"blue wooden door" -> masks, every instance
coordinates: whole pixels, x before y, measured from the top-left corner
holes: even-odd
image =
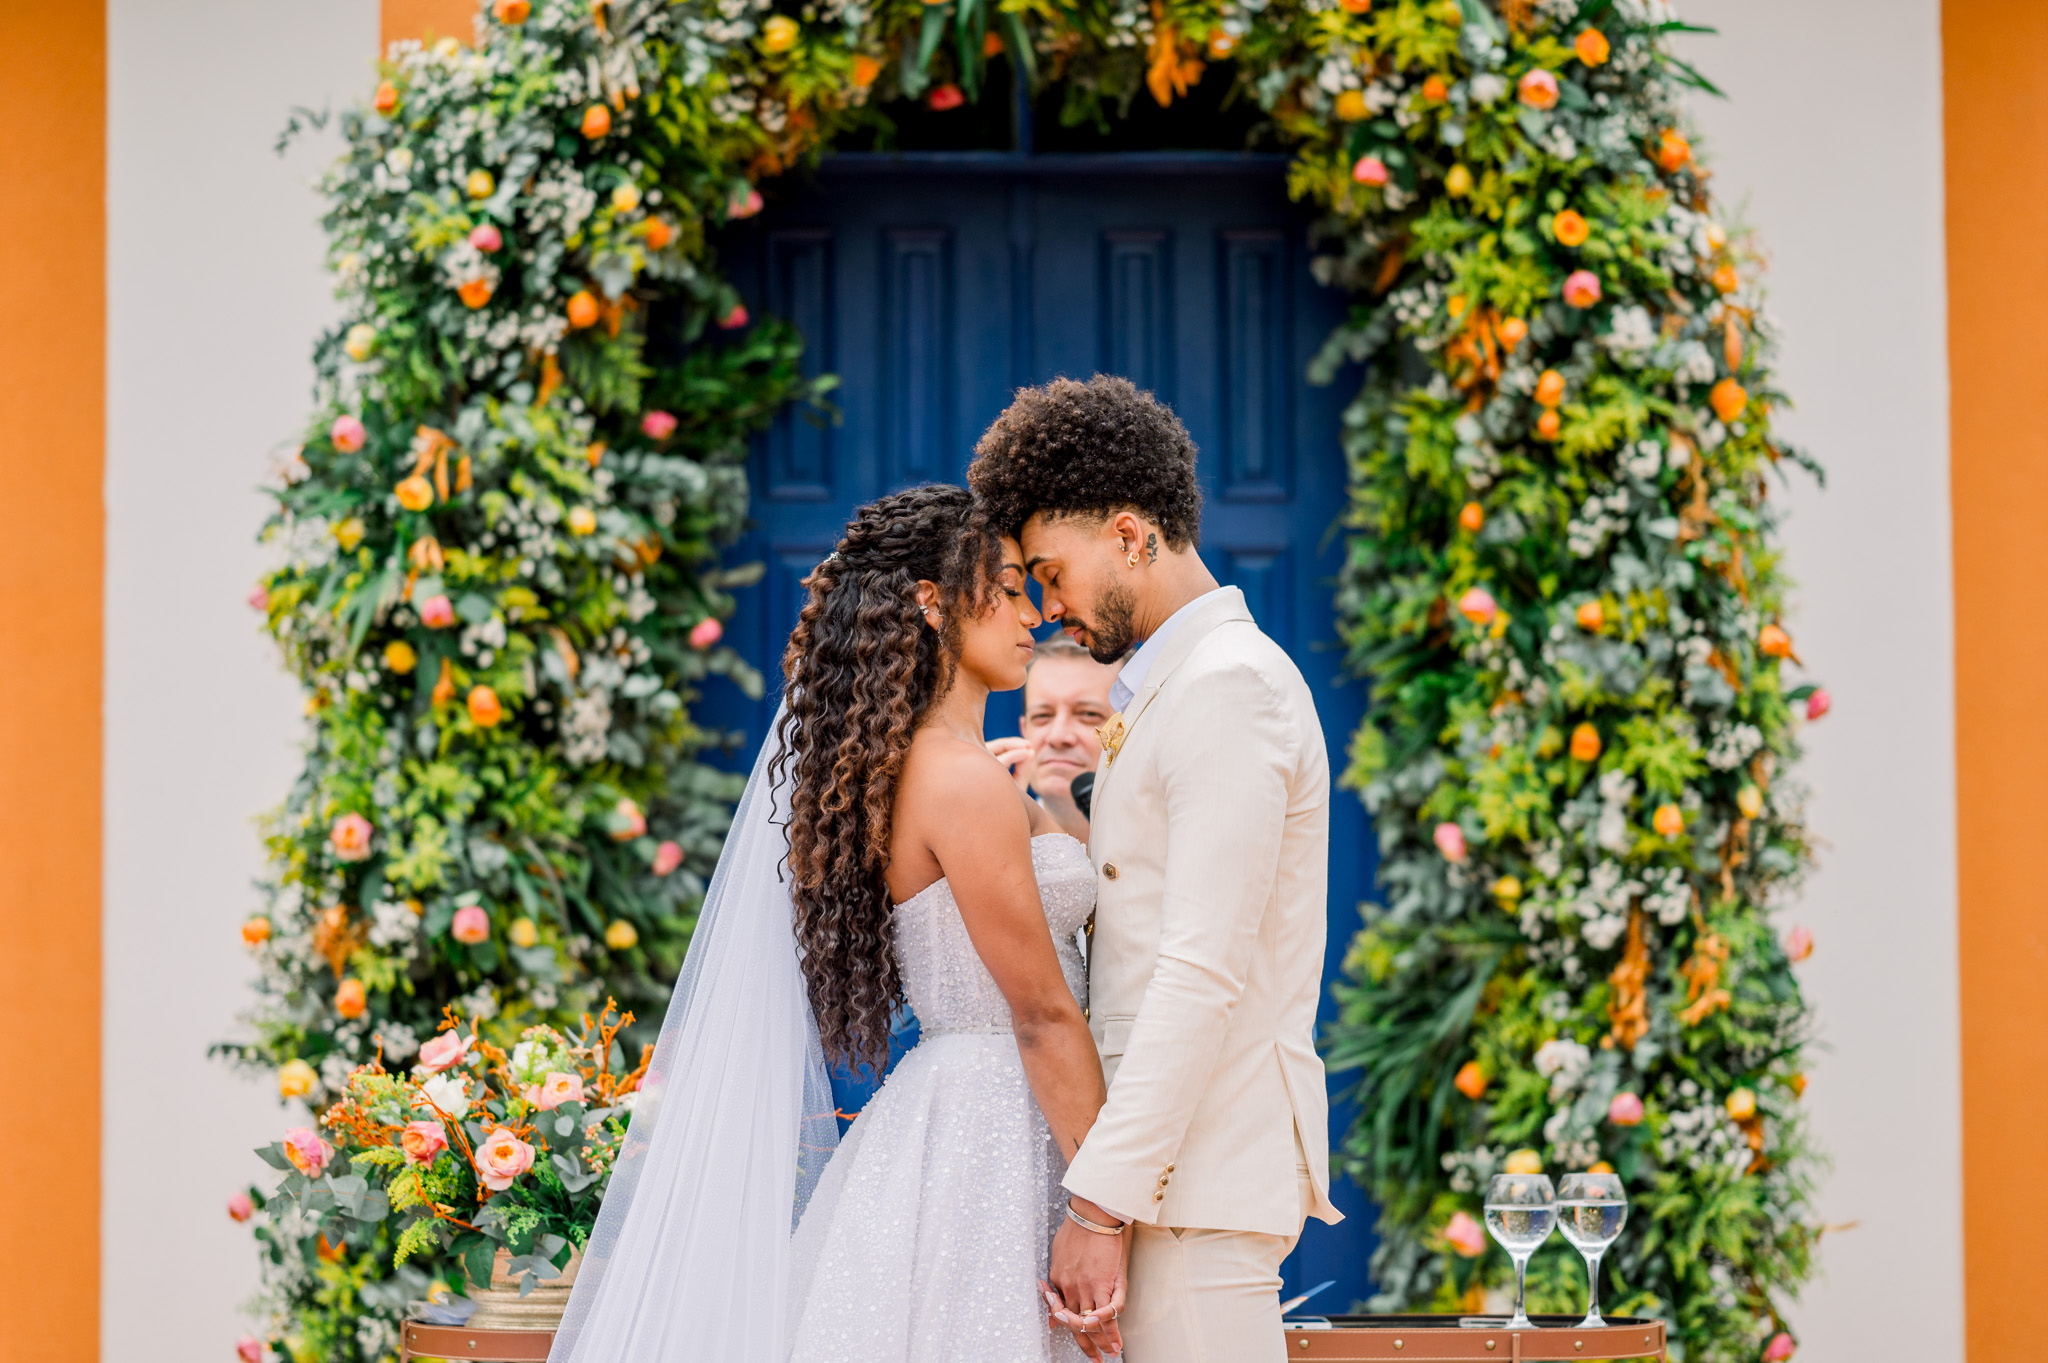
[[[1309,387],[1303,367],[1340,315],[1341,301],[1309,276],[1305,216],[1286,200],[1278,158],[1155,155],[1038,157],[966,154],[835,158],[809,188],[791,191],[726,245],[749,308],[793,320],[808,340],[807,366],[841,375],[842,424],[825,428],[788,413],[755,446],[752,468],[755,524],[734,558],[765,561],[763,582],[745,592],[727,638],[772,679],[797,612],[803,578],[835,542],[853,508],[891,490],[927,481],[961,482],[976,439],[1020,385],[1102,371],[1123,374],[1173,406],[1197,441],[1205,496],[1201,552],[1220,580],[1242,587],[1259,625],[1292,654],[1314,688],[1334,772],[1362,712],[1361,688],[1340,682],[1331,586],[1343,548],[1333,530],[1346,502],[1338,418],[1346,386]],[[1290,1291],[1337,1279],[1315,1305],[1340,1310],[1366,1295],[1373,1211],[1348,1183],[1336,1195],[1349,1220],[1334,1229],[1313,1222],[1285,1273]],[[1341,791],[1333,798],[1329,977],[1356,929],[1375,857],[1363,807]],[[745,731],[742,759],[749,763],[774,709],[717,682],[704,718]],[[1015,733],[1017,698],[997,697],[989,712],[989,734]]]

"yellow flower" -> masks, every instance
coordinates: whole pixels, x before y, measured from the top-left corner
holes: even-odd
[[[344,345],[345,352],[351,360],[360,363],[366,361],[371,353],[378,334],[376,328],[366,323],[358,323],[351,327],[346,334]]]
[[[365,533],[364,521],[357,517],[350,517],[332,526],[332,532],[337,542],[344,552],[352,552],[361,542]]]
[[[434,487],[424,476],[414,475],[401,481],[395,488],[395,494],[402,507],[413,512],[423,511],[433,504],[434,496]]]
[[[1347,122],[1355,122],[1362,121],[1371,115],[1363,92],[1356,90],[1345,90],[1338,95],[1335,104],[1335,112],[1338,118]]]
[[[1745,818],[1754,819],[1762,812],[1763,800],[1761,791],[1755,785],[1744,785],[1737,794],[1737,807]]]
[[[597,518],[595,512],[587,506],[577,506],[570,510],[567,517],[568,527],[572,533],[581,536],[588,536],[597,530]]]
[[[1748,1121],[1756,1115],[1757,1101],[1754,1091],[1746,1087],[1734,1089],[1727,1097],[1725,1106],[1729,1116],[1737,1122]]]
[[[466,181],[466,192],[471,199],[485,199],[491,196],[496,187],[494,178],[488,170],[478,169],[469,174]]]
[[[611,195],[611,203],[615,211],[621,213],[630,213],[639,207],[642,195],[637,187],[630,183],[622,183],[615,187]]]
[[[1470,193],[1473,187],[1473,177],[1469,168],[1463,164],[1455,164],[1445,176],[1445,191],[1453,197],[1462,197]]]
[[[778,54],[787,52],[795,46],[799,35],[799,27],[796,21],[784,15],[774,15],[766,21],[763,28],[762,47],[767,53]]]
[[[318,1082],[318,1076],[312,1066],[302,1059],[294,1058],[281,1067],[278,1072],[278,1086],[281,1097],[287,1098],[300,1097],[310,1092]]]
[[[1508,1154],[1502,1170],[1508,1174],[1529,1175],[1540,1174],[1543,1170],[1543,1163],[1540,1153],[1533,1149],[1523,1148]]]
[[[539,942],[539,936],[537,926],[531,918],[522,916],[514,920],[508,929],[508,938],[514,946],[521,948],[531,948]]]
[[[622,919],[612,920],[605,930],[604,939],[608,947],[616,951],[628,950],[638,943],[638,933],[632,923]]]
[[[400,675],[410,674],[417,664],[417,653],[410,644],[402,640],[396,640],[387,645],[383,653],[384,662],[389,670]]]
[[[1513,876],[1502,876],[1491,885],[1491,892],[1504,909],[1513,911],[1523,892],[1523,887],[1519,879]]]

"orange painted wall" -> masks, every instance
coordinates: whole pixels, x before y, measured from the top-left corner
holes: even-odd
[[[100,1189],[101,748],[105,318],[105,6],[7,4],[0,9],[0,232],[0,540],[0,1037],[33,1068],[34,1101],[0,1102],[0,1166],[11,1245],[0,1279],[0,1361],[98,1357]]]
[[[2048,1282],[2048,1242],[2030,1231],[2048,1220],[2048,1085],[2041,1081],[2048,1050],[2048,335],[2039,322],[2048,309],[2048,69],[2048,7],[2035,0],[1946,0],[1943,19],[1957,710],[1965,1282],[1968,1357],[1982,1363],[2038,1353],[2043,1284]]]
[[[453,36],[466,44],[473,34],[473,20],[478,8],[477,0],[380,0],[381,44],[386,47],[394,40],[405,38],[434,38]]]

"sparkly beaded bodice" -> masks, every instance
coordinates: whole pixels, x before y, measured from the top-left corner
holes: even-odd
[[[907,997],[924,1033],[1009,1030],[1009,1007],[971,942],[947,880],[941,879],[895,907],[895,944]],[[1078,1001],[1087,1004],[1085,969],[1075,937],[1093,910],[1096,874],[1082,842],[1059,832],[1032,839],[1031,852],[1039,892],[1063,972]]]

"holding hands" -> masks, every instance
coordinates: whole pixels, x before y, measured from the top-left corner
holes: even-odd
[[[1119,1359],[1122,1352],[1119,1317],[1126,1295],[1129,1227],[1090,1201],[1076,1197],[1068,1199],[1066,1214],[1053,1239],[1049,1271],[1052,1283],[1040,1283],[1048,1306],[1050,1327],[1072,1330],[1078,1347],[1092,1360]]]

